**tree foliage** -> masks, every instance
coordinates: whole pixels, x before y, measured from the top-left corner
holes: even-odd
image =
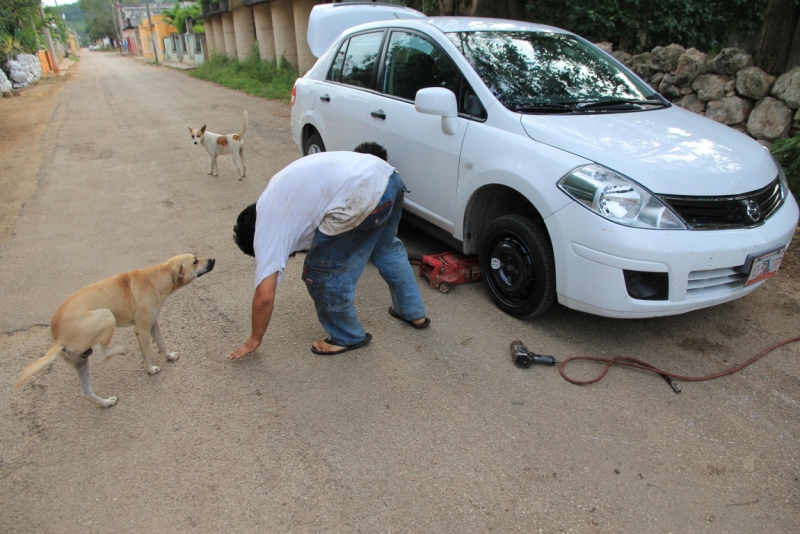
[[[187,16],[194,21],[193,28],[194,33],[204,33],[204,25],[202,19],[198,20],[197,18],[202,12],[201,4],[193,3],[187,6],[183,6],[180,2],[176,2],[175,7],[162,11],[165,20],[174,26],[180,35],[187,33],[187,26],[186,22]]]
[[[87,20],[85,28],[86,33],[93,42],[104,37],[114,38],[116,34],[114,23],[112,8],[108,0],[79,0],[79,8],[86,13]]]
[[[39,0],[0,0],[0,56],[7,57],[24,52],[33,52],[39,48],[38,42],[41,23],[38,11],[40,4]]]
[[[756,34],[760,29],[768,0],[527,0],[526,8],[533,20],[570,30],[594,42],[609,41],[628,51],[635,51],[675,43],[708,51],[717,50],[724,47],[730,35],[738,35],[742,40]]]

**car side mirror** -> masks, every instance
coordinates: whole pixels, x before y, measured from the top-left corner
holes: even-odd
[[[445,88],[425,88],[420,90],[416,93],[415,104],[416,110],[421,113],[441,116],[442,129],[445,134],[454,135],[458,128],[459,122],[456,98],[453,92]]]

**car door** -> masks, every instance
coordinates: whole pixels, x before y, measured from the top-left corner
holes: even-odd
[[[355,35],[343,41],[329,71],[326,80],[317,84],[315,88],[316,105],[323,122],[322,128],[326,150],[352,150],[365,140],[365,122],[368,112],[368,107],[374,90],[378,59],[385,31],[379,30]]]
[[[468,123],[462,119],[454,136],[443,132],[441,117],[416,112],[414,103],[417,90],[428,87],[446,87],[458,96],[463,78],[446,55],[428,37],[410,30],[392,30],[389,34],[382,68],[379,72],[378,92],[372,96],[366,120],[366,140],[379,143],[387,149],[390,163],[397,169],[409,191],[406,195],[406,209],[448,231],[453,233],[460,150]]]

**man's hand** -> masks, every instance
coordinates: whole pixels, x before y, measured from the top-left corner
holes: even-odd
[[[229,355],[228,358],[230,360],[235,360],[240,359],[250,354],[256,350],[261,344],[261,340],[250,337],[245,344]]]
[[[268,327],[272,314],[278,273],[274,273],[262,281],[256,289],[252,300],[251,334],[247,341],[238,349],[228,356],[228,360],[236,360],[246,356],[256,350],[260,345]]]

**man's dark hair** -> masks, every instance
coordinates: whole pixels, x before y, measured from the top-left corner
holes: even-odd
[[[234,233],[234,240],[242,252],[248,255],[255,257],[254,246],[254,241],[256,222],[256,204],[254,203],[242,210],[237,219],[237,222],[233,229]]]
[[[373,155],[383,160],[388,162],[388,156],[387,152],[385,148],[379,144],[374,142],[364,142],[357,146],[354,150],[354,152]]]

